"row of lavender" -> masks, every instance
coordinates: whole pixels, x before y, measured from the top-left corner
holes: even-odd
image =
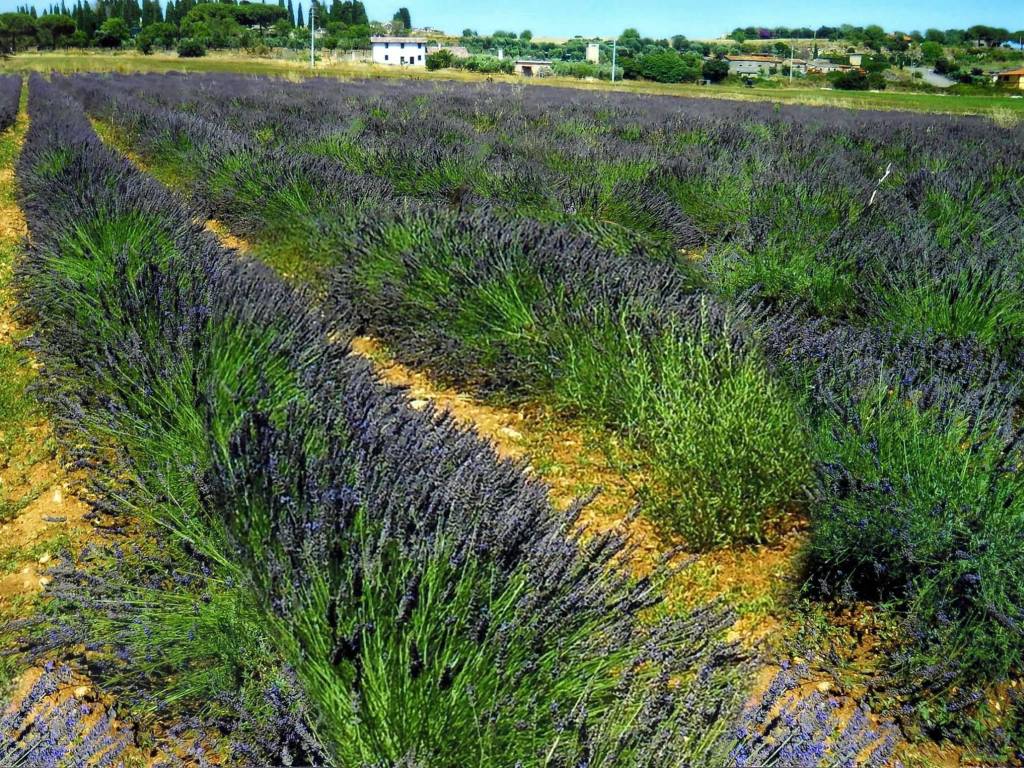
[[[62,701],[58,698],[59,691],[68,687],[73,679],[67,667],[49,664],[18,702],[10,702],[5,697],[10,681],[0,684],[0,766],[22,766],[26,768],[44,768],[86,763],[91,759],[97,764],[113,764],[124,751],[127,739],[112,730],[113,717],[111,713],[97,713],[90,704],[81,702],[72,697]],[[20,77],[0,75],[0,142],[9,143],[12,135],[4,133],[16,121],[23,81]],[[14,159],[12,154],[3,161]]]
[[[920,700],[968,681],[1003,679],[1020,667],[1023,596],[1021,547],[1020,443],[1014,427],[1021,372],[1019,318],[1022,171],[1015,132],[978,120],[613,97],[530,89],[522,93],[411,84],[282,83],[234,76],[79,78],[61,82],[95,113],[116,125],[156,169],[184,183],[205,211],[254,239],[261,254],[288,273],[332,277],[328,304],[382,338],[403,358],[465,383],[548,398],[636,433],[655,466],[666,467],[660,508],[698,542],[761,535],[766,519],[735,512],[760,505],[782,509],[800,500],[804,462],[814,461],[818,481],[813,500],[813,589],[893,602],[909,620],[897,659],[926,690]],[[638,190],[619,187],[647,211],[591,216],[579,200],[616,199],[617,173],[678,194],[672,215],[656,218]],[[693,226],[711,249],[702,269],[666,255],[647,235],[660,230],[672,247],[692,242]],[[955,727],[964,703],[958,698],[939,714],[926,702],[926,718]],[[577,195],[588,166],[603,189]],[[484,162],[486,185],[475,170],[460,148]],[[705,382],[677,369],[710,370]],[[641,383],[623,372],[654,372]],[[807,419],[794,425],[794,400]]]
[[[22,80],[19,76],[9,75],[0,75],[0,131],[7,129],[15,122],[19,107]]]
[[[19,169],[19,188],[33,243],[19,275],[22,306],[36,328],[46,387],[63,436],[97,477],[96,511],[116,517],[144,516],[169,536],[87,552],[56,570],[57,619],[27,628],[24,647],[38,654],[86,646],[85,663],[128,702],[172,715],[198,711],[197,728],[218,726],[236,734],[234,762],[319,761],[343,765],[509,764],[610,765],[759,764],[888,758],[892,740],[877,744],[862,715],[836,731],[834,707],[822,697],[776,709],[795,682],[781,678],[758,709],[739,717],[744,659],[715,639],[731,619],[715,606],[654,620],[663,571],[637,582],[620,569],[624,543],[610,534],[583,543],[574,527],[579,505],[562,514],[552,511],[544,488],[442,414],[408,409],[404,396],[375,382],[364,363],[346,355],[345,329],[326,322],[305,298],[265,268],[223,251],[176,198],[99,142],[79,108],[38,76],[30,82],[30,128]]]

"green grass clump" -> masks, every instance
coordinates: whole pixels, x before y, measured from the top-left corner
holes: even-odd
[[[565,368],[554,387],[561,402],[623,430],[644,453],[651,482],[645,494],[651,510],[668,528],[683,535],[690,544],[706,547],[739,541],[762,541],[771,527],[803,500],[811,471],[805,431],[792,395],[770,375],[756,348],[736,341],[727,328],[712,329],[705,317],[696,330],[670,326],[647,335],[633,330],[622,320],[568,332],[563,350]]]
[[[209,718],[231,713],[225,701],[257,702],[268,686],[281,678],[280,665],[273,663],[277,654],[267,630],[265,613],[251,591],[217,576],[204,576],[189,567],[190,558],[174,546],[146,544],[127,553],[103,553],[105,580],[118,585],[118,593],[111,610],[83,610],[78,618],[89,626],[88,632],[117,662],[101,665],[106,686],[120,693],[122,707],[130,704],[138,715],[154,715],[176,711]],[[93,569],[99,565],[94,554]]]
[[[836,242],[836,229],[854,213],[842,190],[813,190],[803,186],[791,190],[778,185],[768,185],[751,192],[749,219],[744,225],[749,231],[741,240],[721,244],[713,252],[710,262],[710,270],[720,291],[729,296],[742,296],[749,292],[768,300],[784,302],[804,301],[820,315],[835,316],[850,311],[855,303],[856,271],[854,262]]]
[[[925,338],[944,337],[956,339],[974,339],[986,348],[993,349],[1019,344],[1024,338],[1024,297],[1015,283],[1006,281],[1000,269],[984,270],[980,264],[963,264],[960,269],[949,269],[937,275],[919,267],[893,273],[888,286],[882,286],[876,294],[877,316],[905,337],[914,335]]]

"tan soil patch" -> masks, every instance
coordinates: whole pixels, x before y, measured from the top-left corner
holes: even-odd
[[[206,229],[215,235],[223,246],[241,252],[251,252],[253,247],[245,240],[232,234],[224,224],[215,219],[210,219],[205,224]]]

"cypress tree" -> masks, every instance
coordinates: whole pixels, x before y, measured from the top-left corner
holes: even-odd
[[[305,25],[302,2],[301,1],[298,3],[297,12],[297,17],[296,26],[301,28],[306,26]]]

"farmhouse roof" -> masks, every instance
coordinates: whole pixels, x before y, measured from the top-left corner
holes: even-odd
[[[1000,76],[1024,76],[1024,67],[1010,70],[1002,71],[997,74]]]
[[[455,58],[469,58],[471,54],[465,46],[449,45],[435,45],[428,48],[428,52],[433,53],[443,50],[448,50]]]
[[[371,43],[427,43],[428,39],[424,37],[384,36],[375,36],[371,38]]]
[[[531,65],[552,65],[552,60],[533,59],[517,59],[514,64]]]
[[[775,63],[779,61],[777,57],[769,55],[757,54],[750,54],[748,55],[727,55],[726,59],[730,61],[753,61],[760,62]]]

